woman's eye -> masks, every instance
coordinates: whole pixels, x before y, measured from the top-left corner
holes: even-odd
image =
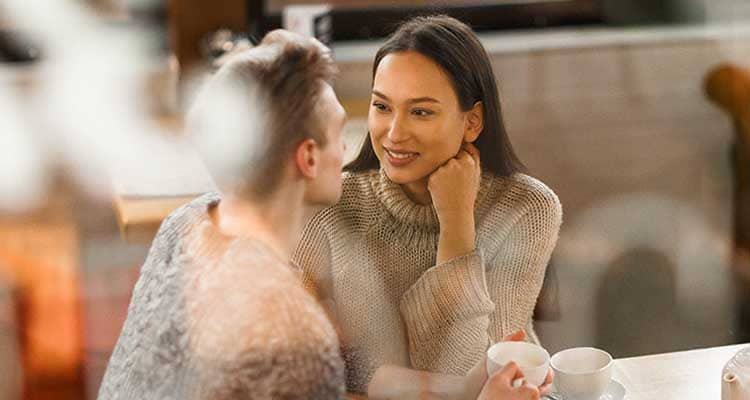
[[[421,109],[416,109],[411,112],[414,114],[414,115],[422,117],[427,116],[429,116],[433,114],[433,112],[429,110]]]
[[[387,111],[387,106],[383,104],[378,102],[375,102],[371,105],[379,111]]]

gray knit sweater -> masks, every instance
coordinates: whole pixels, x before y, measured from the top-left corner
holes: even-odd
[[[153,243],[134,290],[126,321],[109,363],[99,394],[100,400],[121,399],[143,400],[152,399],[342,399],[344,387],[344,364],[340,357],[336,333],[321,308],[301,285],[299,272],[258,241],[226,237],[217,231],[207,212],[219,202],[218,194],[208,194],[175,211],[163,223]]]
[[[364,173],[345,174],[342,201],[318,214],[308,225],[293,259],[303,270],[303,281],[330,310],[340,327],[343,356],[347,365],[347,385],[350,391],[364,392],[375,370],[383,364],[392,364],[430,371],[463,375],[481,359],[488,345],[524,327],[531,341],[538,342],[532,326],[532,314],[543,280],[547,264],[556,242],[562,218],[562,210],[557,196],[541,182],[522,173],[506,178],[483,174],[475,206],[476,248],[475,252],[435,265],[439,235],[439,222],[434,207],[413,203],[399,187],[378,170]]]

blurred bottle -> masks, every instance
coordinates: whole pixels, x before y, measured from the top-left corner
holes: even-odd
[[[329,5],[323,4],[311,5],[292,5],[284,7],[283,12],[282,25],[285,29],[308,36],[314,37],[324,44],[330,47],[333,40],[333,25],[331,12],[333,8]]]

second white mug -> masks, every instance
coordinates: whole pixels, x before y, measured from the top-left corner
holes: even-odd
[[[598,400],[606,390],[610,382],[612,374],[612,356],[605,351],[590,347],[580,347],[564,350],[555,354],[551,359],[550,363],[555,373],[555,387],[566,399],[587,400]]]

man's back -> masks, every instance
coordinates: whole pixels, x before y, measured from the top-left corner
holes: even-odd
[[[112,356],[99,393],[99,399],[337,399],[343,396],[344,372],[335,331],[322,310],[301,286],[297,272],[260,242],[223,236],[209,218],[208,210],[218,204],[219,196],[211,194],[202,197],[174,212],[163,224],[152,246],[134,291],[125,324]]]

